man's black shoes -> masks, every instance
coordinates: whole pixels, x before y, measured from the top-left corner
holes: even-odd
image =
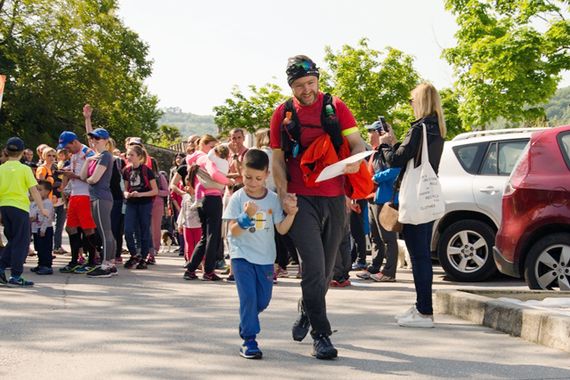
[[[298,303],[298,307],[299,315],[293,325],[292,330],[292,336],[294,340],[301,342],[305,338],[308,333],[310,326],[309,319],[304,310],[303,300],[301,298]]]
[[[332,344],[328,336],[319,336],[314,339],[312,355],[318,359],[327,360],[335,359],[338,355],[338,351]]]

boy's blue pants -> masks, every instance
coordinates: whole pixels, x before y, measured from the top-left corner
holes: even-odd
[[[261,265],[253,264],[244,259],[231,259],[232,271],[234,275],[240,303],[240,323],[239,330],[241,339],[255,338],[260,331],[259,315],[269,304],[272,295],[273,279],[273,264],[265,265]]]
[[[28,253],[31,237],[29,213],[16,207],[2,206],[0,210],[4,227],[4,233],[8,241],[4,249],[0,258],[0,270],[4,271],[7,267],[11,267],[11,275],[18,278],[23,272],[23,265]]]

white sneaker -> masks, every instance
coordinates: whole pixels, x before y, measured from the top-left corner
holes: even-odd
[[[401,319],[405,318],[413,313],[416,309],[415,310],[415,305],[412,305],[411,307],[404,312],[395,316],[394,318],[397,322],[400,318]]]
[[[408,315],[403,318],[399,318],[397,322],[399,326],[406,327],[429,328],[434,328],[433,316],[429,315],[424,315],[418,312],[414,306],[412,313]]]

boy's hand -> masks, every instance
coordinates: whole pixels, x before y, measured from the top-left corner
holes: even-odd
[[[248,215],[251,218],[253,218],[256,214],[258,210],[258,207],[255,202],[251,201],[247,201],[244,206],[244,210]]]
[[[40,237],[45,237],[46,233],[44,230],[44,232],[40,231]]]
[[[183,232],[183,227],[178,227],[178,231],[181,235]]]

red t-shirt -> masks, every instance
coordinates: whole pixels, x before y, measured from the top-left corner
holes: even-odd
[[[290,180],[288,183],[288,192],[300,195],[331,197],[340,196],[344,194],[344,176],[339,176],[323,182],[319,182],[316,187],[306,187],[304,183],[300,167],[300,161],[301,155],[295,158],[291,157],[287,159],[286,165]],[[326,133],[321,126],[321,112],[323,104],[324,94],[319,92],[318,98],[316,102],[309,106],[303,106],[294,97],[293,104],[301,125],[301,145],[307,147],[316,139],[320,136]],[[340,99],[333,97],[333,104],[344,136],[358,131],[351,129],[356,128],[356,121],[350,110]],[[285,102],[274,111],[271,121],[270,128],[270,146],[274,149],[280,149],[281,145],[281,138],[280,127],[284,117]]]

